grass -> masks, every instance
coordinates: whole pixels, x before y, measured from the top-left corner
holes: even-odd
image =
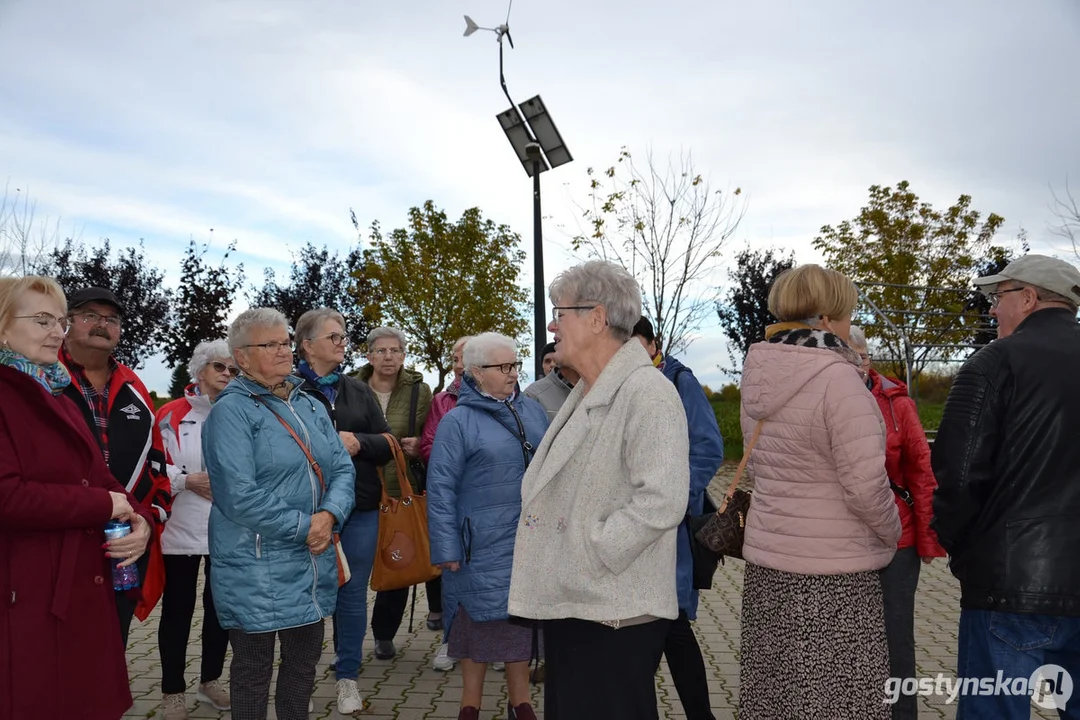
[[[729,461],[737,461],[741,459],[743,448],[743,439],[740,421],[740,403],[730,401],[712,400],[711,402],[719,424],[725,447],[725,459]],[[935,431],[940,423],[944,407],[943,403],[921,403],[918,408],[920,419],[926,431]]]

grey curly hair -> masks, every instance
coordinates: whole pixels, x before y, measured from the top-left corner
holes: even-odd
[[[197,381],[198,374],[209,364],[218,358],[232,359],[232,354],[226,341],[222,339],[213,340],[200,342],[195,348],[187,366],[189,376],[193,381]]]
[[[595,303],[605,308],[611,333],[615,339],[624,342],[630,339],[632,330],[642,314],[641,289],[634,277],[618,264],[606,261],[593,260],[567,269],[558,275],[549,287],[549,298],[556,303],[576,304]]]

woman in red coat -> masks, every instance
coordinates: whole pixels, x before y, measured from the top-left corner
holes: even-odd
[[[150,518],[133,511],[137,504],[113,478],[75,405],[60,394],[71,379],[56,358],[67,328],[66,301],[60,287],[51,279],[31,276],[23,278],[0,278],[0,590],[0,720],[51,720],[76,717],[82,720],[117,720],[132,704],[123,647],[121,643],[109,557],[123,558],[123,564],[133,564],[143,553],[151,536]],[[113,518],[131,521],[132,534],[105,546],[104,525]]]
[[[852,326],[849,345],[862,356],[861,372],[883,415],[887,431],[886,470],[893,488],[902,526],[902,535],[894,558],[881,574],[887,636],[892,677],[905,678],[916,676],[914,633],[914,602],[920,571],[920,562],[927,563],[946,554],[931,527],[933,494],[937,484],[930,465],[930,450],[914,401],[908,396],[906,386],[898,380],[884,377],[874,370],[863,330]],[[897,720],[917,717],[917,695],[902,695],[892,709],[892,717]]]

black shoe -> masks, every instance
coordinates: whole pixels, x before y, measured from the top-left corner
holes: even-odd
[[[384,660],[388,660],[393,659],[396,655],[396,648],[391,640],[376,640],[375,645],[374,654],[377,659]]]
[[[428,619],[426,621],[426,627],[432,631],[441,631],[443,628],[443,623],[441,614],[436,615],[434,613],[429,615]]]

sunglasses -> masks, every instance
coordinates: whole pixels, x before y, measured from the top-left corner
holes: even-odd
[[[210,365],[215,372],[219,373],[228,372],[231,377],[236,377],[240,374],[240,370],[238,367],[217,361],[215,361],[210,363]]]

